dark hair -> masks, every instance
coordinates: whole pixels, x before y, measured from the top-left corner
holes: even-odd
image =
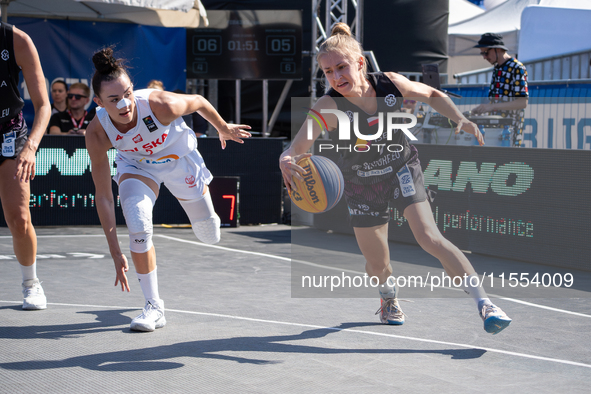
[[[52,89],[54,85],[60,83],[64,85],[66,91],[68,90],[68,86],[64,80],[60,79],[59,80],[55,80],[51,85],[51,87]]]
[[[129,76],[126,70],[125,59],[116,59],[113,55],[113,47],[108,47],[100,50],[95,53],[92,58],[96,70],[92,79],[92,86],[95,94],[99,95],[101,91],[101,86],[102,82],[108,82],[116,79],[123,75]]]

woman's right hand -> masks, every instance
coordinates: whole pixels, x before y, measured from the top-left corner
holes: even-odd
[[[123,253],[119,252],[120,253],[112,254],[112,256],[115,266],[116,274],[116,278],[115,285],[116,287],[120,283],[122,291],[126,290],[130,293],[129,283],[128,285],[128,280],[125,273],[129,270],[128,262],[126,257]]]
[[[303,158],[313,156],[309,153],[304,153],[296,156],[284,155],[281,156],[279,165],[282,173],[283,179],[287,189],[288,193],[291,194],[292,189],[297,191],[297,188],[292,183],[292,178],[295,177],[295,178],[303,181],[302,174],[306,173],[302,167],[296,164],[299,160]]]

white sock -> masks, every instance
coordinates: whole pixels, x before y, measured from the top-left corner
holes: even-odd
[[[23,279],[23,281],[36,279],[37,278],[36,273],[36,261],[30,266],[26,266],[20,265],[21,270]]]
[[[384,299],[392,298],[396,298],[396,290],[395,286],[389,286],[387,282],[387,281],[382,284],[380,284],[379,289],[380,296]]]
[[[137,273],[138,281],[139,279],[141,289],[146,300],[152,302],[152,303],[160,301],[158,289],[157,268],[147,274],[141,274]]]
[[[480,278],[476,275],[468,275],[464,284],[464,291],[472,297],[476,303],[479,309],[483,304],[492,304],[485,291],[483,287],[480,286],[482,282]]]

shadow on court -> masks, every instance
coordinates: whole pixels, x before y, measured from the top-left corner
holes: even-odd
[[[253,336],[184,342],[168,345],[85,355],[59,360],[32,360],[8,363],[0,363],[0,368],[11,370],[35,370],[80,367],[97,371],[152,371],[182,368],[186,364],[164,360],[187,357],[211,359],[259,365],[282,363],[278,360],[252,358],[215,354],[219,352],[242,352],[271,353],[276,356],[282,354],[324,355],[331,354],[439,354],[449,356],[453,360],[477,359],[487,352],[481,349],[446,349],[438,350],[404,349],[388,349],[378,348],[366,349],[332,348],[282,343],[292,341],[319,339],[342,330],[378,325],[365,323],[344,323],[336,327],[307,330],[299,334],[252,337]],[[102,331],[121,330],[105,327],[99,320],[107,315],[112,324],[111,316],[119,311],[100,311],[95,313],[102,328],[85,324],[64,325],[60,326],[32,327],[17,337],[56,339],[72,337],[78,334],[86,334]],[[127,324],[129,319],[125,318],[118,324]],[[150,335],[143,333],[133,333],[139,335]],[[7,327],[8,331],[15,328]],[[127,327],[123,330],[130,331]]]
[[[211,392],[216,393],[373,393],[380,391],[434,393],[451,392],[486,392],[483,380],[494,375],[496,391],[508,392],[587,392],[591,381],[591,354],[585,344],[591,341],[589,302],[583,290],[559,289],[554,298],[533,299],[534,291],[524,291],[518,302],[500,301],[514,321],[502,334],[493,336],[485,333],[472,301],[459,291],[440,297],[418,297],[402,305],[408,318],[404,326],[383,326],[374,314],[379,302],[377,298],[298,298],[293,295],[292,275],[309,269],[324,275],[340,274],[330,266],[349,268],[349,276],[363,270],[363,262],[354,237],[276,225],[224,229],[221,243],[212,247],[199,243],[190,228],[155,229],[154,239],[158,254],[160,294],[167,304],[167,326],[152,333],[130,332],[129,324],[140,312],[144,302],[132,265],[128,274],[132,291],[123,293],[114,284],[113,264],[101,227],[38,228],[39,275],[48,298],[47,311],[22,311],[21,306],[21,274],[12,252],[12,239],[0,229],[0,293],[0,393],[161,393]],[[441,264],[415,245],[392,244],[393,263],[399,275],[431,271]],[[543,273],[548,267],[523,265],[518,262],[471,255],[470,260],[495,272],[508,266],[514,272],[532,269]],[[127,230],[118,229],[122,251],[129,256]],[[582,273],[575,273],[579,287],[589,278]]]
[[[78,314],[96,315],[94,322],[69,324],[47,325],[0,326],[0,339],[50,339],[77,338],[88,334],[112,331],[129,331],[127,325],[131,322],[130,318],[122,314],[131,311],[136,311],[136,309],[131,309],[127,310],[84,311],[75,313]],[[25,314],[40,313],[44,313],[47,311],[23,311],[21,306],[1,306],[0,312],[5,309],[17,310]]]

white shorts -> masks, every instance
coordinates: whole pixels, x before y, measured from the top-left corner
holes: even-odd
[[[155,164],[147,164],[139,163],[118,155],[115,161],[117,171],[113,179],[118,185],[122,174],[131,174],[140,175],[151,179],[157,183],[159,188],[162,182],[172,194],[177,198],[188,200],[202,197],[206,185],[210,183],[213,177],[205,165],[202,157],[199,152],[196,150],[181,158],[167,163]]]

